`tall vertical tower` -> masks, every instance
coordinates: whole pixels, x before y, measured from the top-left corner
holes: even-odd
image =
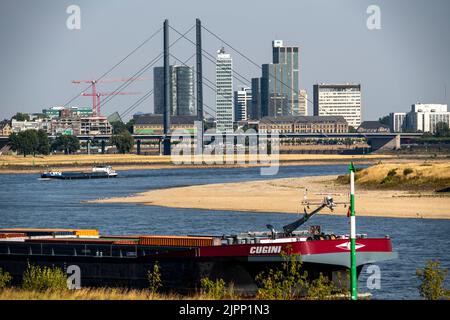
[[[235,121],[245,121],[249,119],[249,115],[251,112],[250,108],[251,106],[252,100],[252,96],[251,89],[247,87],[241,87],[240,90],[235,91],[234,94],[234,99]]]
[[[233,110],[233,92],[232,69],[232,59],[230,54],[225,53],[225,49],[222,47],[218,52],[216,63],[216,119],[217,123],[216,128],[217,132],[224,133],[233,133],[233,128],[234,115]]]
[[[298,58],[299,48],[295,46],[284,46],[282,40],[276,40],[272,41],[273,60],[271,64],[262,64],[261,93],[261,108],[263,112],[262,116],[276,116],[299,115],[299,63]]]
[[[193,68],[188,66],[175,65],[169,67],[170,97],[170,115],[195,115],[196,113],[194,99],[194,73]],[[154,67],[154,114],[163,114],[164,108],[164,67]]]

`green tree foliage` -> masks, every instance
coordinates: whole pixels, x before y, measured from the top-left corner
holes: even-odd
[[[27,113],[23,113],[17,112],[16,115],[15,115],[11,118],[14,119],[17,121],[29,121],[30,119],[29,115]]]
[[[450,131],[449,124],[448,124],[444,122],[438,122],[436,125],[435,136],[438,137],[450,137]]]
[[[353,126],[349,126],[348,128],[348,132],[351,133],[357,133],[356,127],[355,129]]]
[[[116,146],[117,150],[121,153],[126,154],[124,153],[128,153],[133,149],[134,143],[134,139],[132,135],[127,131],[120,132],[122,133],[112,135],[110,143]]]
[[[162,286],[161,274],[159,265],[157,261],[156,261],[153,267],[153,270],[148,270],[147,274],[147,278],[149,282],[149,288],[152,293],[157,293],[157,292]]]
[[[43,130],[38,130],[37,133],[38,144],[37,147],[37,153],[45,155],[48,155],[50,152],[50,144],[47,133]]]
[[[35,155],[38,151],[39,145],[39,139],[37,131],[32,129],[31,129],[16,133],[12,133],[9,138],[11,144],[12,150],[17,151],[25,156],[31,154]]]
[[[445,289],[443,286],[448,273],[448,269],[441,269],[439,261],[434,261],[430,260],[429,262],[428,260],[424,269],[417,269],[416,274],[421,282],[419,289],[420,295],[427,300],[448,299],[450,298],[450,291]]]
[[[115,121],[110,123],[112,127],[113,131],[113,134],[119,134],[125,131],[128,131],[127,125],[125,124],[121,121]]]
[[[385,125],[390,126],[390,116],[388,115],[381,117],[377,120],[380,122],[380,123]]]
[[[11,275],[7,272],[3,271],[1,267],[0,270],[0,290],[7,287],[10,283],[12,279]]]
[[[80,149],[80,145],[79,140],[76,136],[72,135],[59,135],[55,140],[52,145],[52,149],[55,150],[60,151],[64,151],[65,154],[70,154],[75,152]]]
[[[211,280],[208,278],[204,278],[202,279],[201,280],[201,288],[202,294],[203,294],[212,299],[216,300],[220,300],[224,298],[226,293],[225,286],[225,281],[222,279],[218,279],[215,281]]]
[[[126,124],[127,130],[131,133],[133,133],[134,132],[133,127],[135,123],[135,121],[136,120],[133,119],[129,120]]]
[[[302,263],[299,255],[293,254],[282,253],[283,261],[281,267],[276,270],[270,269],[266,272],[261,273],[256,277],[256,281],[260,284],[260,288],[257,293],[256,299],[273,300],[313,299],[325,300],[338,298],[337,293],[343,297],[349,297],[349,293],[344,281],[339,276],[337,285],[327,277],[320,273],[318,278],[311,281],[308,278],[308,273],[302,270]]]
[[[23,281],[22,285],[23,289],[27,290],[40,291],[61,291],[67,289],[67,276],[60,268],[52,267],[42,267],[30,264],[29,263],[27,269],[23,275]]]

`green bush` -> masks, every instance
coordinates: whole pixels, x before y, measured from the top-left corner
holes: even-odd
[[[406,176],[412,173],[413,173],[413,169],[409,168],[405,168],[403,171],[403,175]]]
[[[387,176],[389,177],[392,177],[396,175],[397,168],[393,169],[392,169],[388,172]]]
[[[7,272],[3,271],[1,267],[0,269],[0,289],[2,289],[8,286],[10,283],[12,279],[11,275]]]
[[[156,293],[162,286],[161,274],[159,265],[157,261],[156,261],[153,267],[153,270],[149,270],[147,274],[147,276],[149,283],[149,288],[152,293]]]
[[[322,300],[333,299],[333,295],[337,292],[340,291],[329,278],[324,276],[320,272],[319,278],[315,279],[309,284],[308,289],[307,298],[315,300]]]
[[[54,267],[48,267],[44,266],[42,267],[30,264],[29,263],[27,269],[23,276],[23,281],[22,285],[23,289],[37,291],[47,291],[49,290],[54,291],[67,290],[67,275],[60,268]]]
[[[220,300],[224,298],[226,293],[225,286],[225,281],[222,279],[218,279],[215,281],[211,280],[208,278],[204,278],[202,279],[201,280],[201,288],[202,294],[204,294],[210,298],[216,300]]]
[[[445,280],[448,273],[448,269],[440,269],[440,261],[433,261],[429,261],[428,260],[424,269],[416,269],[416,275],[421,281],[419,288],[420,295],[427,300],[447,299],[450,298],[450,291],[445,289],[443,286]]]
[[[266,300],[292,300],[298,298],[308,290],[307,272],[301,272],[302,263],[299,255],[281,253],[284,260],[280,269],[274,270],[271,269],[267,272],[260,273],[256,278],[256,280],[260,285],[260,289],[258,289],[256,298]]]

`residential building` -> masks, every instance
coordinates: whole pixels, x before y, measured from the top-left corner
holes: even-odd
[[[295,46],[284,46],[282,40],[274,40],[272,43],[273,60],[271,64],[262,64],[261,91],[261,116],[277,116],[300,115],[299,104],[299,63],[298,58],[299,48]]]
[[[299,114],[297,115],[306,116],[308,115],[308,98],[307,91],[302,89],[299,93]]]
[[[317,84],[313,86],[314,104],[314,116],[329,116],[333,115],[338,116],[343,116],[346,120],[349,126],[355,127],[355,129],[359,127],[361,123],[361,84]]]
[[[188,66],[175,65],[169,67],[170,85],[169,89],[170,93],[170,115],[195,115],[196,113],[194,98],[194,73],[193,68]],[[154,67],[154,114],[164,114],[164,67]]]
[[[411,110],[406,116],[406,123],[408,131],[419,132],[427,132],[434,133],[436,129],[436,124],[440,122],[444,122],[450,125],[450,112],[448,112],[446,104],[426,104],[418,103],[411,106]]]
[[[0,122],[0,136],[8,136],[12,133],[11,126],[9,120],[4,120]]]
[[[102,116],[83,117],[77,116],[71,116],[67,117],[63,117],[55,118],[51,120],[51,126],[49,134],[54,135],[107,135],[112,134],[112,127],[106,117]]]
[[[391,132],[404,132],[406,129],[406,113],[402,112],[399,112],[395,113],[390,113],[390,128]]]
[[[230,54],[226,53],[224,48],[222,47],[218,52],[216,63],[216,131],[222,133],[232,133],[233,131],[234,114],[233,109],[233,86],[232,63],[232,59]]]
[[[244,121],[248,120],[249,117],[252,100],[252,93],[250,88],[246,87],[241,87],[240,90],[234,92],[234,104],[235,116],[234,120],[235,122]]]
[[[11,120],[11,131],[16,133],[28,130],[30,129],[35,130],[43,130],[47,132],[48,134],[51,130],[51,121],[47,119],[42,119],[38,118],[33,121],[18,121],[14,119]]]
[[[362,133],[389,133],[390,131],[390,127],[386,125],[382,124],[378,121],[365,121],[361,123],[361,125],[357,128],[357,132]]]
[[[112,134],[112,127],[105,116],[94,116],[92,117],[80,117],[80,135],[107,135]]]
[[[345,119],[341,116],[279,116],[277,117],[265,117],[260,120],[258,130],[261,133],[269,133],[273,132],[284,133],[344,133],[348,132],[348,125]]]
[[[135,123],[133,129],[134,134],[163,134],[163,115],[145,114],[133,117]],[[194,132],[195,127],[193,122],[197,120],[196,116],[171,116],[171,132],[177,129],[182,129],[186,130],[191,133],[195,133]]]
[[[52,119],[50,118],[54,118],[62,116],[70,116],[68,115],[76,116],[80,116],[87,117],[92,116],[93,112],[92,111],[92,107],[80,107],[74,106],[68,107],[59,106],[55,107],[52,107],[45,109],[42,110],[42,114],[46,117]]]

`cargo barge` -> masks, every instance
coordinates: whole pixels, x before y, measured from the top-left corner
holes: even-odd
[[[63,180],[82,179],[88,179],[109,178],[113,178],[117,177],[117,171],[113,170],[111,166],[94,166],[91,172],[72,172],[50,171],[46,171],[41,174],[41,179],[47,180],[50,179],[59,179]]]
[[[350,236],[322,232],[320,226],[312,226],[303,231],[296,230],[314,214],[327,207],[331,209],[335,206],[331,197],[326,197],[316,209],[309,213],[305,210],[299,219],[277,231],[270,224],[267,231],[248,232],[239,234],[216,236],[165,236],[157,235],[101,236],[97,230],[59,229],[0,229],[0,267],[12,275],[14,283],[19,284],[28,263],[59,267],[71,274],[76,269],[79,273],[81,287],[117,287],[140,288],[148,287],[147,273],[157,262],[160,267],[163,286],[163,290],[186,293],[198,290],[202,278],[223,279],[228,283],[233,283],[236,293],[254,294],[258,288],[254,278],[261,272],[278,267],[284,262],[283,253],[298,255],[302,261],[302,266],[312,279],[322,273],[332,279],[340,279],[347,274],[350,264]],[[377,238],[369,238],[363,234],[358,234],[356,241],[357,271],[359,275],[364,265],[397,258],[397,253],[393,252],[391,240],[388,236]]]

